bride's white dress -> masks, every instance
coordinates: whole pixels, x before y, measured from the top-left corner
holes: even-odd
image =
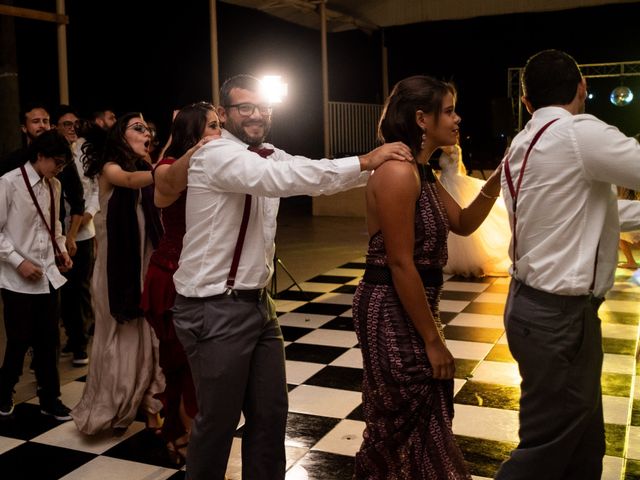
[[[448,243],[448,262],[444,269],[445,273],[457,274],[467,277],[472,276],[479,277],[487,275],[494,276],[506,276],[511,263],[508,253],[511,235],[507,212],[501,195],[495,203],[490,213],[480,227],[469,236],[465,237],[449,232]],[[485,182],[467,175],[461,160],[460,150],[456,149],[451,156],[443,151],[439,159],[439,163],[441,168],[440,181],[449,193],[454,197],[461,207],[465,207],[472,202]]]

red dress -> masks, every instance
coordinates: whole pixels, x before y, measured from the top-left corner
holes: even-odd
[[[171,309],[174,305],[176,293],[172,277],[178,267],[178,262],[182,248],[182,240],[186,230],[185,217],[186,189],[175,202],[162,210],[162,219],[164,234],[157,249],[152,254],[145,281],[141,304],[146,318],[154,330],[159,340],[159,363],[166,378],[166,389],[164,395],[165,419],[162,430],[163,437],[168,441],[174,441],[186,433],[180,418],[179,411],[180,402],[182,397],[186,412],[191,418],[195,417],[197,410],[195,390],[187,357],[174,329]],[[174,158],[164,158],[157,165],[174,163]]]

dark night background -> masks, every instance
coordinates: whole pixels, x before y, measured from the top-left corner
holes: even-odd
[[[507,101],[507,68],[522,66],[530,55],[546,47],[567,50],[580,64],[640,60],[640,42],[637,38],[640,2],[555,12],[496,16],[454,21],[442,21],[387,28],[383,37],[388,48],[390,85],[407,76],[423,73],[454,82],[459,89],[458,110],[463,119],[462,130],[465,151],[490,165],[505,147],[501,134],[510,134]],[[66,7],[70,22],[67,29],[70,102],[84,114],[100,107],[109,106],[118,114],[137,109],[159,125],[161,137],[166,135],[172,109],[193,101],[211,100],[211,86],[208,0],[175,1],[67,0]],[[316,157],[322,156],[322,114],[320,32],[297,26],[262,13],[218,2],[220,81],[236,73],[281,74],[289,86],[289,95],[274,113],[271,141],[290,152]],[[381,50],[382,33],[353,31],[329,34],[329,63],[330,101],[382,103]],[[56,25],[28,19],[15,19],[21,103],[37,99],[53,106],[58,102]],[[596,98],[588,103],[587,110],[631,135],[640,131],[640,101],[635,101],[625,108],[613,107],[608,100],[610,90],[621,83],[619,79],[595,79],[587,81]],[[55,11],[55,0],[15,0],[15,6]],[[640,77],[624,80],[640,100]]]

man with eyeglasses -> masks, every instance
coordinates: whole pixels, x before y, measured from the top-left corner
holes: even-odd
[[[98,126],[104,130],[109,130],[116,122],[117,118],[115,114],[112,110],[107,109],[103,110],[100,110],[93,112],[90,118],[91,122]]]
[[[274,268],[276,221],[280,196],[330,194],[364,184],[368,176],[364,171],[374,169],[386,160],[412,160],[410,149],[401,143],[387,144],[365,155],[335,160],[314,160],[292,155],[263,142],[270,131],[272,109],[260,92],[260,81],[248,75],[237,75],[222,85],[218,115],[223,123],[222,138],[208,143],[193,155],[188,174],[186,229],[180,261],[174,280],[178,294],[174,309],[174,326],[189,358],[198,397],[199,412],[193,423],[187,457],[187,477],[191,480],[220,480],[224,478],[233,437],[242,411],[246,420],[242,442],[242,479],[284,479],[285,467],[284,437],[288,407],[283,338],[276,318],[275,307],[266,289]]]
[[[7,343],[0,375],[0,417],[11,416],[14,410],[13,390],[21,375],[25,355],[29,347],[33,347],[41,413],[61,421],[71,420],[69,409],[60,400],[60,384],[57,366],[57,351],[59,344],[58,290],[66,281],[60,272],[71,267],[72,262],[65,249],[65,242],[60,221],[54,216],[60,202],[60,183],[54,176],[72,159],[68,142],[54,130],[44,132],[35,138],[28,149],[25,163],[0,177],[0,292],[2,296]]]
[[[97,180],[85,177],[81,148],[84,142],[81,131],[83,123],[74,109],[68,105],[60,105],[56,111],[54,120],[58,132],[64,136],[70,144],[73,156],[73,163],[60,174],[64,197],[61,203],[61,220],[67,236],[67,248],[74,261],[74,268],[64,274],[68,281],[61,289],[61,317],[68,341],[61,351],[62,356],[72,355],[72,365],[78,368],[89,363],[87,351],[88,337],[87,332],[94,319],[90,285],[94,262],[94,248],[95,230],[92,219],[99,209],[98,190]]]

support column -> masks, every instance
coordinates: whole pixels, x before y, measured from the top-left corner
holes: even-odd
[[[220,99],[219,96],[219,77],[218,44],[217,13],[216,0],[209,0],[210,12],[210,39],[211,57],[212,79],[212,101],[215,106],[219,106]]]
[[[60,21],[57,26],[58,63],[59,87],[60,104],[69,104],[68,66],[67,57],[66,24]],[[56,13],[61,18],[65,16],[65,0],[56,0]]]

